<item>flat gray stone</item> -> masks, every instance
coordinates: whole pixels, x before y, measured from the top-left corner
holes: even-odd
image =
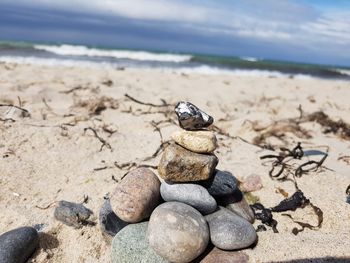
[[[110,202],[111,201],[107,198],[104,202],[100,210],[99,216],[99,220],[100,226],[102,233],[106,234],[110,236],[114,236],[129,223],[126,222],[120,219],[113,211]]]
[[[141,222],[143,223],[132,224],[128,225],[118,232],[114,238],[113,238],[111,250],[111,263],[134,263],[138,262],[143,263],[169,263],[160,256],[156,254],[154,250],[150,247],[148,242],[147,235],[148,222]]]
[[[252,224],[251,224],[246,220],[225,208],[220,207],[218,211],[206,216],[206,219],[209,225],[211,242],[219,249],[228,250],[233,250],[245,248],[251,245],[256,241],[257,237],[256,232]]]
[[[92,224],[94,223],[88,220],[89,218],[93,213],[90,209],[86,208],[83,204],[70,202],[62,200],[63,201],[59,201],[58,205],[55,209],[54,213],[54,217],[58,220],[69,226],[72,226],[76,228],[80,228],[84,225],[87,225]]]
[[[199,181],[198,183],[207,189],[210,194],[214,197],[221,197],[231,195],[235,193],[238,189],[238,181],[232,174],[232,173],[225,171],[215,170],[212,177],[210,179],[203,181]]]
[[[26,262],[39,246],[39,236],[37,230],[31,227],[22,227],[9,231],[5,233],[0,236],[0,263],[22,263]]]
[[[209,231],[208,226],[203,216],[195,209],[189,205],[177,202],[166,202],[157,207],[151,215],[148,230],[148,237],[151,247],[161,256],[171,262],[180,263],[189,262],[193,260],[203,253],[207,246],[209,241]]]
[[[176,201],[184,203],[189,205],[193,207],[203,214],[208,214],[213,212],[216,210],[217,206],[215,199],[211,196],[205,188],[199,185],[195,184],[186,184],[188,183],[180,184],[174,184],[163,182],[160,187],[160,191],[162,198],[166,201]]]

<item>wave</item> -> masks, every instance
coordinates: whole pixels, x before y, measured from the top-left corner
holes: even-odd
[[[335,69],[333,70],[341,74],[348,76],[350,76],[350,69]]]
[[[261,70],[255,69],[225,69],[217,67],[202,65],[203,66],[191,67],[185,67],[179,68],[175,70],[181,73],[195,73],[207,75],[216,75],[223,74],[227,75],[244,76],[250,77],[248,76],[263,77],[290,77],[291,75],[290,74],[282,73],[278,71]],[[295,74],[297,75],[293,75],[293,78],[304,79],[311,79],[312,77],[311,75],[303,74]]]
[[[241,60],[243,60],[251,62],[255,62],[259,61],[259,59],[252,57],[240,57]]]
[[[53,66],[74,67],[89,67],[87,68],[96,67],[103,67],[107,68],[119,66],[111,64],[113,63],[103,62],[81,61],[70,59],[63,59],[47,58],[29,57],[7,56],[0,56],[0,62],[6,63],[27,64],[31,65],[48,66]]]
[[[299,79],[309,79],[320,76],[305,72],[301,73],[295,73],[283,72],[278,70],[264,69],[255,69],[251,68],[247,69],[241,68],[225,68],[213,65],[193,64],[186,63],[182,65],[177,63],[176,65],[163,63],[149,65],[148,63],[144,64],[119,61],[106,61],[102,60],[98,61],[92,61],[87,58],[78,60],[74,58],[55,58],[31,56],[0,56],[0,62],[7,63],[27,64],[31,65],[48,66],[78,67],[95,68],[104,68],[109,69],[124,68],[147,69],[153,69],[181,73],[211,75],[232,75],[246,77],[252,76],[259,77],[273,77],[277,78],[282,77],[291,77]],[[334,69],[333,74],[337,73],[337,77],[342,76],[338,79],[350,80],[350,70],[340,69]]]
[[[92,48],[89,48],[85,46],[63,45],[34,45],[34,48],[38,50],[42,50],[53,53],[58,55],[71,56],[77,56],[100,57],[108,57],[120,59],[129,59],[143,61],[169,62],[179,63],[184,62],[190,61],[191,57],[190,55],[167,54],[161,53],[154,53],[143,51],[112,50],[108,50]]]
[[[100,68],[116,68],[122,66],[118,63],[108,62],[96,62],[85,60],[62,59],[50,58],[27,57],[9,56],[0,56],[0,62],[11,63],[24,64],[44,66],[52,66],[75,67]],[[250,76],[273,77],[285,77],[289,75],[276,71],[260,70],[229,69],[224,69],[222,68],[204,65],[200,66],[190,67],[155,67],[153,68],[156,69],[170,72],[185,73],[189,74],[196,73],[194,74],[213,75],[223,75]],[[301,74],[294,77],[301,78],[311,78],[311,76],[303,75]],[[131,68],[137,68],[136,66]]]

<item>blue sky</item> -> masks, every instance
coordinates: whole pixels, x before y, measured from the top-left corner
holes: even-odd
[[[235,56],[248,56],[281,60],[350,66],[350,0],[243,0],[239,1],[229,0],[118,0],[61,0],[57,1],[43,0],[0,0],[0,40],[11,40],[43,41],[142,49],[200,53]]]

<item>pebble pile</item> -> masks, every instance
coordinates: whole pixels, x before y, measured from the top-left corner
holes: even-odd
[[[221,258],[226,260],[231,255],[233,260],[239,257],[241,263],[246,261],[244,254],[229,251],[242,249],[250,246],[256,242],[257,237],[255,229],[251,224],[254,220],[254,214],[238,187],[238,181],[230,172],[222,171],[216,169],[219,160],[213,153],[217,147],[217,140],[215,135],[212,131],[205,129],[213,123],[213,118],[189,102],[179,102],[175,108],[181,130],[172,133],[172,142],[164,151],[158,166],[158,176],[147,168],[138,168],[128,173],[116,188],[110,199],[106,201],[100,213],[100,223],[102,228],[106,233],[115,234],[112,243],[112,263],[143,262],[175,262],[184,263],[199,259],[203,262],[220,262]],[[216,246],[214,252],[204,255],[208,247]]]
[[[104,236],[111,241],[111,263],[158,262],[172,262],[176,263],[197,262],[247,262],[248,258],[245,254],[236,250],[249,247],[257,241],[257,235],[253,226],[254,214],[239,188],[237,179],[229,172],[215,169],[219,161],[214,152],[218,146],[215,134],[207,128],[214,122],[213,118],[189,102],[179,102],[175,108],[181,130],[172,133],[172,141],[164,151],[158,166],[158,176],[148,168],[138,168],[129,172],[117,186],[109,198],[106,197],[99,213],[99,225]],[[38,230],[31,227],[23,227],[5,233],[0,236],[0,262],[9,263],[26,262],[39,246]],[[91,219],[93,212],[80,203],[62,201],[55,207],[54,216],[57,220],[71,227],[80,228],[85,225],[96,225]],[[245,187],[249,188],[256,187],[256,183]]]

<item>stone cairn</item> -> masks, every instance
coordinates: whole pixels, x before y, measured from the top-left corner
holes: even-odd
[[[100,212],[100,223],[104,233],[114,236],[112,243],[112,262],[190,262],[202,258],[202,262],[220,262],[228,257],[227,250],[237,250],[249,247],[256,242],[257,236],[253,226],[254,214],[239,189],[237,179],[229,172],[217,170],[218,159],[213,153],[217,146],[216,134],[206,129],[214,122],[213,118],[189,102],[179,102],[175,108],[181,130],[172,134],[173,141],[164,151],[158,167],[158,172],[162,182],[158,178],[149,168],[138,168],[128,173],[116,188],[110,199],[106,200]],[[210,259],[210,253],[206,256],[202,255],[210,243],[215,246],[215,256]]]
[[[99,222],[102,232],[110,240],[113,236],[111,254],[112,263],[159,262],[169,262],[182,263],[195,261],[204,263],[225,262],[247,262],[247,256],[242,253],[227,251],[246,248],[255,243],[257,238],[256,232],[251,223],[254,221],[254,214],[239,189],[237,179],[229,172],[217,170],[218,159],[213,153],[217,146],[216,135],[211,131],[205,129],[213,123],[213,118],[189,102],[179,102],[175,109],[182,130],[175,132],[172,136],[173,141],[164,151],[158,166],[158,172],[162,182],[157,175],[147,168],[138,168],[129,172],[117,186],[110,198],[106,198],[99,214]],[[38,224],[37,228],[29,227],[23,227],[5,233],[0,236],[0,262],[15,263],[25,263],[39,246],[39,237],[38,232],[41,228]],[[95,225],[90,219],[93,212],[80,203],[73,203],[65,201],[60,201],[55,209],[54,217],[65,224],[75,228],[80,228],[84,225]]]

